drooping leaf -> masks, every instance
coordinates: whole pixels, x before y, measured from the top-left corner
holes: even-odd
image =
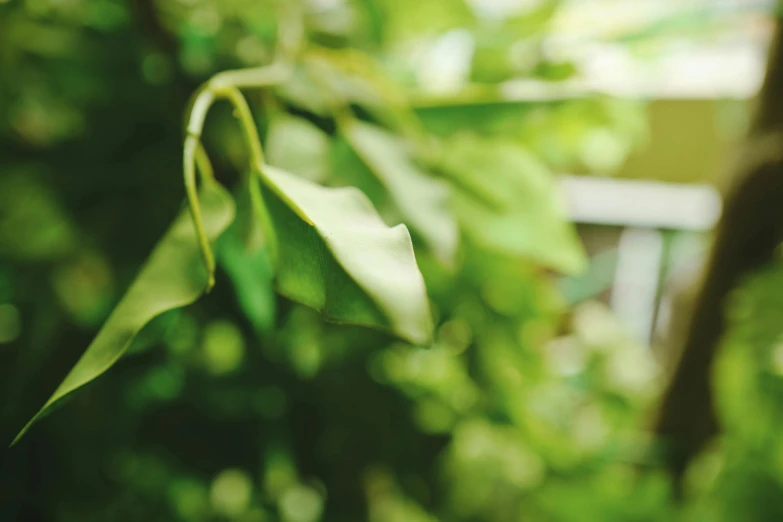
[[[421,236],[439,259],[448,264],[452,262],[457,247],[458,235],[456,220],[450,207],[448,184],[440,180],[430,177],[419,169],[410,157],[404,143],[392,135],[375,126],[354,120],[343,127],[342,132],[357,154],[388,191],[390,196],[406,222]]]
[[[305,119],[286,115],[276,115],[270,123],[267,134],[265,150],[268,162],[272,165],[292,173],[300,175],[313,181],[321,182],[325,179],[328,162],[329,139],[326,133]]]
[[[274,270],[266,245],[264,225],[264,216],[260,215],[252,201],[254,196],[251,192],[256,187],[244,188],[235,195],[237,210],[237,217],[229,228],[220,238],[217,245],[218,264],[226,273],[233,284],[239,306],[258,334],[269,331],[274,324],[276,303],[273,286]],[[257,178],[253,177],[251,183],[258,184]]]
[[[328,319],[336,322],[364,325],[382,329],[414,343],[428,343],[432,333],[432,320],[423,279],[416,262],[408,230],[403,224],[389,229],[382,221],[366,196],[355,188],[326,188],[270,166],[264,166],[262,176],[265,186],[263,197],[278,240],[277,285],[283,295],[320,311]]]
[[[583,248],[567,216],[552,175],[536,158],[517,145],[509,142],[464,136],[452,140],[444,149],[447,153],[442,160],[442,167],[455,183],[455,206],[462,228],[476,243],[495,250],[525,257],[566,273],[578,273],[584,268],[586,260]]]
[[[189,211],[185,209],[179,215],[169,230],[160,241],[137,277],[82,356],[50,398],[20,432],[11,444],[16,443],[36,420],[48,412],[55,403],[73,391],[88,383],[108,370],[124,353],[137,333],[152,319],[166,311],[188,305],[196,300],[207,288],[208,276]],[[234,215],[234,205],[230,196],[217,182],[204,185],[200,197],[205,228],[209,238],[212,242],[227,228]]]

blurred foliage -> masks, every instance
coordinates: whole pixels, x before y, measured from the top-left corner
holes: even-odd
[[[685,506],[674,504],[669,480],[652,459],[644,425],[662,379],[650,353],[632,341],[602,305],[587,302],[569,311],[552,271],[578,272],[586,261],[554,188],[553,169],[612,172],[646,133],[639,104],[602,97],[532,102],[504,98],[503,81],[522,78],[556,82],[579,74],[573,63],[550,60],[541,43],[560,2],[544,0],[499,19],[462,0],[224,1],[13,0],[0,4],[0,422],[0,439],[9,441],[54,390],[91,339],[181,205],[182,114],[195,87],[216,72],[297,57],[288,82],[249,96],[271,164],[327,186],[357,186],[366,193],[389,225],[409,224],[432,304],[436,331],[432,346],[412,346],[370,329],[324,323],[318,313],[274,294],[272,254],[258,243],[249,195],[242,189],[246,160],[243,143],[229,110],[214,110],[204,136],[219,182],[234,189],[238,218],[217,242],[218,275],[215,289],[195,305],[165,313],[147,325],[130,345],[128,358],[69,399],[68,406],[37,425],[19,445],[1,455],[0,520],[105,521],[422,521],[779,520],[781,475],[777,425],[779,282],[753,283],[738,299],[738,325],[729,340],[720,378],[726,437],[693,468]],[[347,123],[336,108],[355,114]]]
[[[717,394],[716,403],[722,430],[721,434],[690,468],[686,477],[686,491],[691,501],[684,511],[685,519],[726,521],[741,520],[779,520],[783,514],[783,505],[780,501],[783,488],[780,432],[783,377],[781,341],[783,334],[780,317],[783,312],[783,267],[779,259],[770,266],[748,277],[732,294],[727,307],[730,325],[713,371]]]

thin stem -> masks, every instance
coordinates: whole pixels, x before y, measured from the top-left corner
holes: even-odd
[[[183,154],[183,173],[187,197],[200,247],[209,275],[207,292],[214,286],[215,261],[205,230],[199,202],[196,184],[196,163],[203,182],[214,182],[214,173],[208,157],[200,141],[207,113],[217,99],[224,98],[231,102],[241,123],[248,147],[253,170],[260,172],[263,166],[264,157],[254,119],[246,100],[238,89],[267,87],[285,82],[292,72],[291,61],[301,45],[303,30],[301,23],[301,15],[296,11],[285,17],[287,30],[278,35],[278,56],[272,65],[249,69],[226,71],[216,74],[198,91],[188,115]],[[257,209],[260,202],[260,194],[256,194],[255,203]]]
[[[260,168],[264,162],[264,158],[256,125],[251,111],[245,98],[238,89],[231,87],[224,87],[219,91],[218,95],[222,98],[226,99],[232,103],[243,130],[249,151],[251,163],[254,168]]]
[[[215,100],[215,91],[209,88],[209,83],[199,90],[191,108],[186,129],[186,134],[200,138],[202,133],[205,120],[208,112]]]
[[[216,75],[199,90],[194,100],[187,120],[186,133],[183,152],[183,174],[187,197],[200,247],[209,274],[207,292],[214,286],[214,275],[216,264],[205,229],[199,201],[196,183],[196,164],[204,182],[214,180],[214,173],[212,167],[200,141],[205,121],[209,110],[217,99],[226,99],[233,105],[242,127],[248,147],[253,170],[260,170],[263,164],[264,158],[257,129],[250,108],[238,87],[266,87],[284,82],[291,72],[291,67],[283,63],[276,63],[269,66],[245,70],[225,71]]]
[[[207,291],[211,290],[214,285],[215,260],[205,230],[198,197],[198,193],[196,185],[195,166],[197,152],[200,146],[198,137],[189,133],[185,138],[183,154],[183,162],[184,180],[188,202],[202,253],[207,268],[208,276]]]
[[[287,80],[291,73],[291,67],[288,63],[282,62],[277,62],[266,66],[254,68],[224,71],[216,74],[206,83],[209,90],[215,91],[230,87],[237,88],[257,88],[266,87],[282,83]]]

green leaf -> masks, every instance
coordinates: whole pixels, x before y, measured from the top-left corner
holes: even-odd
[[[296,68],[286,82],[277,87],[278,94],[291,103],[321,116],[329,116],[335,104],[340,105],[344,103],[360,105],[371,110],[376,110],[387,116],[389,111],[396,111],[404,102],[405,98],[400,89],[378,70],[376,63],[364,53],[351,49],[328,49],[313,46],[304,53],[301,66]]]
[[[319,116],[325,117],[329,115],[330,100],[329,95],[325,90],[319,87],[309,73],[306,67],[300,66],[294,68],[289,78],[285,82],[275,87],[275,93],[282,99],[290,104]]]
[[[329,139],[326,133],[305,119],[284,115],[277,115],[271,120],[267,135],[265,149],[267,160],[271,165],[304,177],[312,181],[323,182],[327,173],[329,146]]]
[[[551,107],[562,102],[542,100],[531,101],[509,100],[501,99],[496,93],[470,92],[466,95],[447,98],[420,97],[414,104],[415,113],[429,132],[439,136],[447,137],[457,132],[471,132],[482,135],[494,135],[510,137],[519,135],[526,121],[530,120],[535,112],[544,113]]]
[[[185,306],[195,301],[207,288],[208,276],[189,211],[183,210],[164,237],[160,241],[137,277],[82,356],[50,398],[13,440],[12,445],[19,441],[32,424],[50,410],[53,405],[71,392],[88,383],[108,370],[124,353],[137,333],[155,317],[169,310]],[[214,241],[228,226],[234,215],[234,205],[230,196],[218,183],[210,183],[201,190],[201,203],[205,229],[210,240]]]
[[[447,184],[441,180],[430,177],[417,167],[410,157],[404,143],[391,134],[375,126],[357,121],[351,121],[343,126],[342,132],[357,154],[388,191],[390,196],[406,222],[421,236],[439,260],[447,264],[452,264],[458,241],[458,234],[456,220],[449,205],[449,189]]]
[[[356,188],[326,188],[270,166],[264,166],[261,177],[268,190],[263,190],[263,197],[278,240],[277,288],[283,295],[320,311],[325,318],[334,322],[366,325],[387,331],[413,343],[428,344],[432,334],[432,319],[423,278],[418,268],[407,228],[403,224],[390,228],[385,225],[366,196]]]
[[[260,192],[252,195],[250,190],[257,190],[258,179],[253,175],[251,182],[257,185],[248,190],[247,186],[236,194],[237,216],[234,222],[220,238],[217,247],[218,263],[232,282],[239,306],[254,328],[257,333],[266,333],[273,327],[276,313],[276,301],[274,293],[274,268],[266,248],[267,244],[264,227],[264,217],[254,205],[253,199],[256,195],[260,198]]]
[[[448,174],[459,189],[455,191],[455,208],[464,231],[476,244],[510,254],[522,256],[569,274],[578,273],[584,269],[586,262],[585,253],[573,227],[570,223],[551,174],[537,159],[520,146],[509,142],[462,136],[450,141],[444,148],[449,154],[442,159],[442,169]]]

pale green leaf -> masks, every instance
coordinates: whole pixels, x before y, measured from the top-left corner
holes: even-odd
[[[328,164],[329,139],[326,133],[305,119],[284,115],[277,115],[271,120],[267,134],[265,149],[267,160],[270,164],[284,170],[307,178],[313,181],[322,182],[326,176]]]
[[[440,260],[448,264],[453,261],[458,241],[457,223],[450,206],[448,185],[443,181],[428,176],[413,162],[404,143],[390,133],[370,124],[354,121],[345,125],[342,130],[345,137],[357,154],[388,191],[390,196],[406,222],[417,232]]]
[[[417,265],[408,231],[403,224],[389,229],[382,221],[366,196],[355,188],[326,188],[270,166],[264,166],[262,176],[265,186],[263,197],[278,240],[277,286],[280,292],[290,298],[320,311],[327,319],[340,323],[360,324],[385,330],[413,343],[428,343],[432,333],[432,319],[423,279]]]
[[[308,72],[306,68],[302,67],[295,67],[290,76],[286,81],[276,87],[275,91],[277,95],[288,103],[312,113],[321,116],[328,116],[330,103],[329,95],[324,89],[319,87]]]
[[[536,158],[517,145],[509,142],[463,136],[449,142],[444,150],[448,151],[442,161],[442,168],[452,179],[455,186],[455,206],[462,228],[469,237],[479,245],[510,254],[522,256],[569,274],[577,273],[584,269],[586,262],[584,250],[569,220],[552,175]]]
[[[18,434],[13,443],[17,442],[35,421],[45,414],[60,399],[104,373],[122,356],[138,332],[155,317],[169,310],[185,306],[193,302],[206,290],[208,277],[189,210],[183,210],[167,233],[160,241],[137,277],[75,366],[41,409]],[[200,197],[205,229],[212,242],[227,228],[234,215],[234,206],[231,197],[221,186],[213,182],[203,187]]]

